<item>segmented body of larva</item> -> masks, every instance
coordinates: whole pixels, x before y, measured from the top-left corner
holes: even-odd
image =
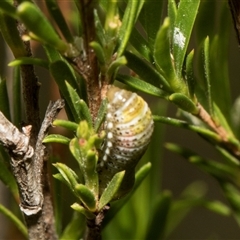
[[[134,168],[146,150],[150,140],[153,131],[154,125],[151,112],[147,104],[140,96],[135,93],[112,86],[109,89],[107,93],[108,103],[105,124],[106,138],[102,150],[103,156],[100,165],[100,175],[104,172],[108,177],[100,177],[100,189],[103,182],[108,182],[118,172],[124,170],[130,171],[134,173]]]

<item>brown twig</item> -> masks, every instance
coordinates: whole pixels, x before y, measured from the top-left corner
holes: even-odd
[[[240,1],[238,0],[228,0],[228,1],[230,8],[232,16],[233,22],[234,22],[234,26],[237,36],[238,44],[240,47]]]
[[[107,205],[97,214],[96,218],[92,219],[88,219],[87,222],[87,228],[84,239],[87,240],[101,240],[101,226],[106,213],[110,208],[111,207]]]
[[[76,64],[76,71],[82,76],[83,76],[86,82],[89,108],[93,119],[95,119],[97,115],[98,110],[101,103],[101,88],[99,78],[99,70],[96,56],[93,50],[89,45],[91,41],[95,40],[95,31],[94,16],[93,12],[94,8],[94,1],[88,0],[89,1],[80,0],[81,12],[80,14],[82,19],[83,27],[84,51],[84,56],[80,56],[74,59],[74,63]]]
[[[224,148],[238,159],[240,160],[240,152],[239,145],[237,145],[229,141],[229,134],[227,130],[221,125],[217,124],[214,120],[209,114],[203,107],[199,102],[198,105],[199,112],[196,116],[204,122],[213,130],[217,133],[222,140],[222,147]]]
[[[64,104],[63,100],[59,100],[49,104],[46,114],[39,133],[37,142],[34,148],[30,145],[31,126],[24,127],[21,133],[11,122],[10,123],[0,111],[0,143],[8,150],[11,157],[11,164],[19,189],[21,202],[20,207],[24,215],[28,227],[29,239],[57,239],[56,233],[55,231],[52,205],[50,197],[50,193],[49,184],[47,179],[46,162],[43,161],[48,159],[45,147],[42,142],[48,131],[48,129],[58,113],[63,108]]]

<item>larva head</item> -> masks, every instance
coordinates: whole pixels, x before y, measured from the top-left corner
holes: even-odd
[[[124,170],[134,169],[136,165],[146,150],[153,131],[153,122],[151,112],[146,102],[139,96],[135,93],[112,86],[107,92],[108,104],[105,125],[106,137],[102,152],[103,150],[103,159],[101,163],[102,167],[101,171],[102,175],[109,176],[104,178],[108,183],[115,173]]]

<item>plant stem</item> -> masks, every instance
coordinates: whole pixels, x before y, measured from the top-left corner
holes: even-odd
[[[229,152],[238,159],[240,160],[240,151],[239,144],[235,144],[231,142],[230,142],[228,137],[229,135],[227,130],[222,126],[216,123],[209,114],[203,107],[199,102],[198,104],[199,112],[196,116],[204,122],[217,133],[222,140],[222,147],[226,149]]]
[[[88,0],[89,1],[80,0],[80,4],[81,8],[80,9],[81,13],[80,14],[82,19],[83,27],[84,50],[87,57],[81,56],[74,59],[76,66],[76,71],[80,73],[84,78],[86,82],[89,108],[92,116],[92,119],[95,120],[99,108],[101,103],[101,89],[99,77],[99,71],[97,59],[94,51],[88,44],[95,39],[95,31],[94,16],[93,12],[94,8],[94,2],[96,1]]]

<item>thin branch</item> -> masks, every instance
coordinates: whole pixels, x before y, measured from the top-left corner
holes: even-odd
[[[87,222],[87,230],[84,237],[85,240],[101,240],[101,228],[103,220],[107,212],[110,208],[110,207],[111,206],[107,205],[97,214],[96,218],[92,219],[88,219]]]
[[[81,8],[80,9],[81,13],[80,13],[82,20],[83,26],[83,30],[84,48],[85,52],[84,56],[80,56],[74,59],[74,63],[76,64],[76,70],[79,74],[83,76],[86,82],[89,108],[93,119],[95,119],[99,108],[101,103],[101,88],[99,78],[99,70],[96,56],[93,50],[89,45],[91,41],[95,40],[95,30],[94,13],[93,15],[95,1],[88,1],[80,0],[80,4]]]
[[[54,228],[54,224],[52,206],[50,195],[49,184],[47,180],[47,175],[46,166],[44,169],[44,161],[47,160],[47,154],[45,146],[41,142],[48,133],[48,129],[60,110],[63,108],[64,104],[63,99],[49,104],[45,117],[40,130],[35,148],[33,148],[30,143],[31,127],[30,125],[23,127],[23,132],[20,132],[11,122],[10,123],[0,111],[0,143],[8,150],[11,157],[11,164],[18,186],[20,194],[20,208],[24,214],[24,216],[28,226],[29,235],[29,239],[57,239]]]
[[[237,35],[238,44],[240,47],[240,1],[238,0],[228,0],[228,1],[230,8],[231,12],[234,25],[235,30]]]
[[[229,134],[227,130],[221,125],[217,124],[209,114],[203,107],[199,102],[198,104],[199,112],[196,116],[204,122],[212,129],[217,133],[222,140],[222,147],[232,154],[238,159],[240,160],[240,150],[239,145],[237,145],[229,141]]]

